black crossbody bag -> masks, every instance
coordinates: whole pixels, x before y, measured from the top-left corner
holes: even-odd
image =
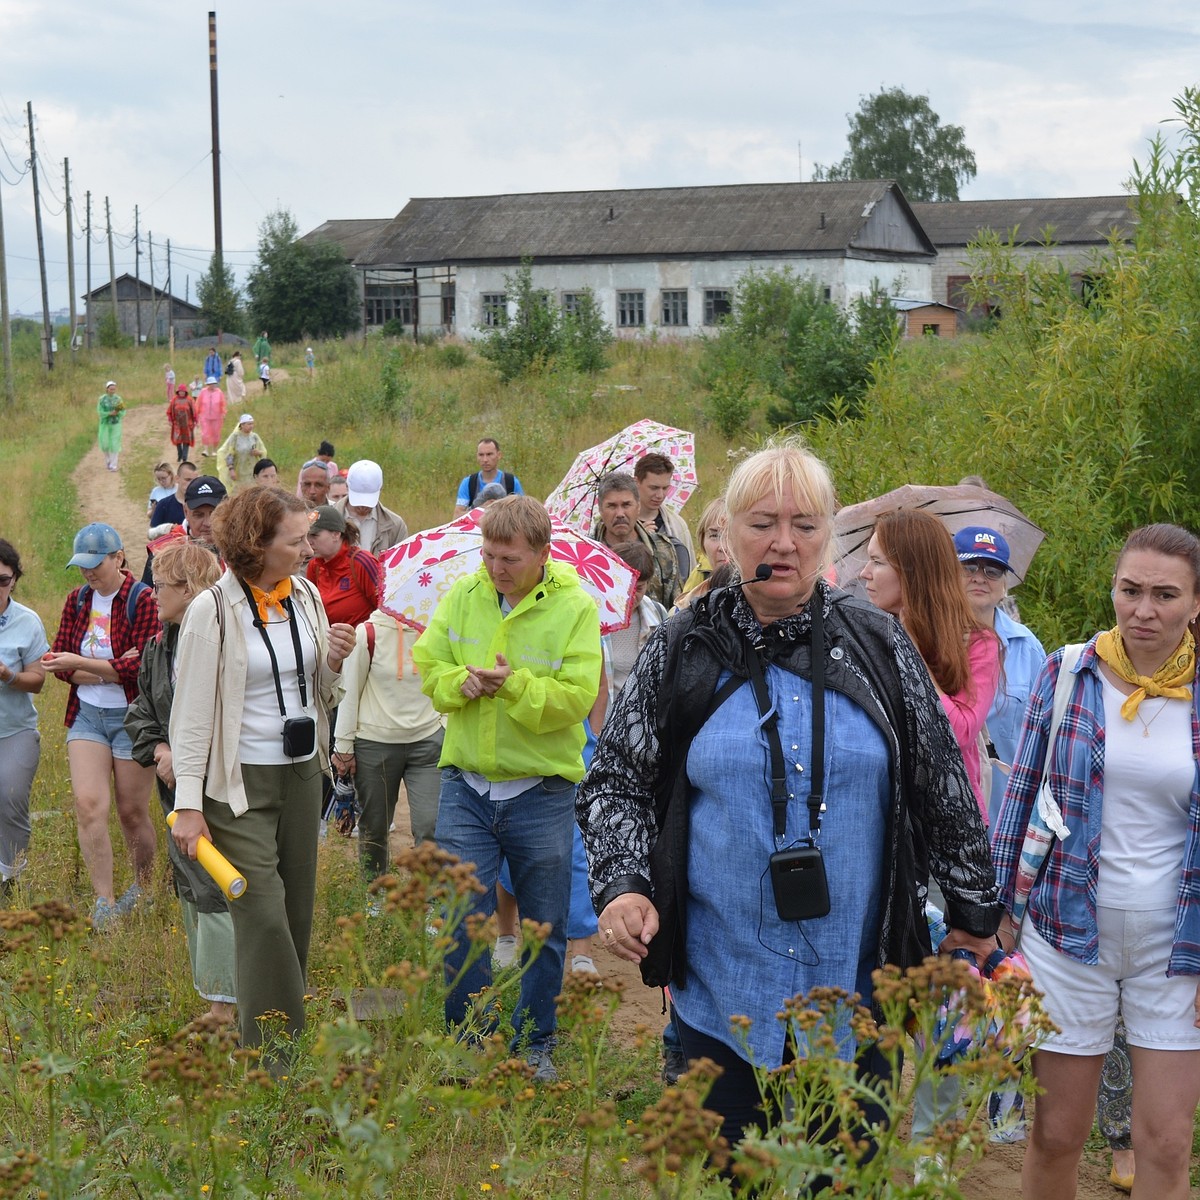
[[[831,907],[825,866],[817,840],[823,810],[825,717],[824,708],[824,667],[823,598],[818,590],[812,600],[812,761],[808,801],[809,833],[802,844],[772,853],[769,860],[769,870],[777,912],[781,920],[792,921],[815,919],[828,915]],[[786,810],[789,797],[784,756],[778,730],[778,713],[773,711],[758,650],[749,646],[747,657],[749,675],[768,742],[771,764],[771,797],[775,837],[780,838],[786,834]]]

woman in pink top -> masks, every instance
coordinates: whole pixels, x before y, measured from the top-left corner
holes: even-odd
[[[215,455],[222,440],[222,427],[227,409],[226,397],[214,377],[209,377],[205,387],[201,389],[195,399],[195,409],[199,423],[204,457]]]
[[[987,807],[983,792],[979,739],[998,685],[1000,666],[1000,643],[994,632],[976,619],[967,600],[962,573],[950,534],[936,517],[919,511],[903,510],[880,517],[868,547],[868,561],[861,573],[867,595],[875,605],[897,616],[920,652],[940,695],[986,823]]]

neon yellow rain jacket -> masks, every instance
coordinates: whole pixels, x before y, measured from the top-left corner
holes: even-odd
[[[578,783],[584,772],[581,755],[585,739],[582,723],[597,697],[602,660],[597,606],[581,587],[573,567],[551,560],[546,563],[544,579],[505,617],[495,589],[483,565],[474,575],[458,581],[440,603],[429,626],[413,646],[413,660],[422,678],[422,688],[437,710],[449,715],[440,764],[475,772],[496,783],[531,776],[559,776]],[[496,695],[468,701],[460,689],[468,674],[466,665],[493,669],[498,652],[505,657],[513,671]]]

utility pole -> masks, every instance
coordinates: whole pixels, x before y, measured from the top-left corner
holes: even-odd
[[[148,244],[150,279],[151,319],[152,339],[154,346],[158,345],[157,323],[158,301],[155,290],[154,277],[153,237],[151,230],[148,234]]]
[[[15,386],[12,355],[8,286],[4,242],[3,210],[0,202],[0,343],[2,343],[2,353],[5,382],[5,396],[8,407],[13,407],[15,403]]]
[[[110,275],[110,304],[116,327],[117,334],[121,334],[121,326],[117,301],[117,285],[115,275],[115,264],[112,233],[110,201],[108,196],[105,196],[105,205],[108,253]]]
[[[210,95],[214,208],[214,284],[220,285],[224,283],[222,217],[220,177],[219,123],[216,11],[208,12],[210,74]],[[222,331],[218,328],[217,340],[220,345]]]
[[[65,201],[67,254],[70,324],[70,338],[69,347],[73,353],[75,347],[77,316],[75,285],[75,272],[69,166],[69,159],[64,158]]]
[[[140,253],[139,216],[139,207],[135,205],[135,317],[136,345],[140,350],[142,343],[141,308]]]
[[[89,189],[86,193],[85,224],[86,265],[86,296],[84,341],[85,349],[91,350],[92,340],[92,311],[93,307],[92,288],[92,245],[91,194]]]
[[[27,110],[30,147],[30,164],[32,181],[43,312],[42,353],[43,364],[48,371],[53,368],[52,333],[50,318],[41,214],[32,108],[32,103],[27,101]]]
[[[166,259],[167,263],[166,286],[166,296],[167,314],[166,318],[170,356],[173,361],[174,355],[174,343],[172,278],[171,263],[171,248],[169,237],[166,243]]]

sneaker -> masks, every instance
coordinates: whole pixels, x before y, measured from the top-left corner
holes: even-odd
[[[500,969],[506,969],[511,967],[515,964],[517,956],[517,938],[513,935],[499,935],[492,953],[493,967]]]
[[[677,1084],[679,1079],[688,1069],[687,1059],[682,1050],[664,1048],[664,1061],[661,1076],[663,1082],[669,1086]]]
[[[551,1058],[551,1052],[547,1049],[532,1049],[527,1054],[526,1061],[535,1068],[533,1078],[534,1084],[546,1084],[558,1082],[558,1074]]]
[[[120,916],[114,904],[110,904],[104,897],[97,897],[93,907],[91,917],[93,928],[96,932],[101,932],[117,922]]]
[[[572,957],[571,964],[571,971],[591,975],[600,975],[593,960],[590,956],[582,954],[577,954]]]
[[[124,916],[130,913],[139,903],[143,899],[144,893],[140,886],[134,883],[126,890],[113,906],[113,910],[117,916]]]

